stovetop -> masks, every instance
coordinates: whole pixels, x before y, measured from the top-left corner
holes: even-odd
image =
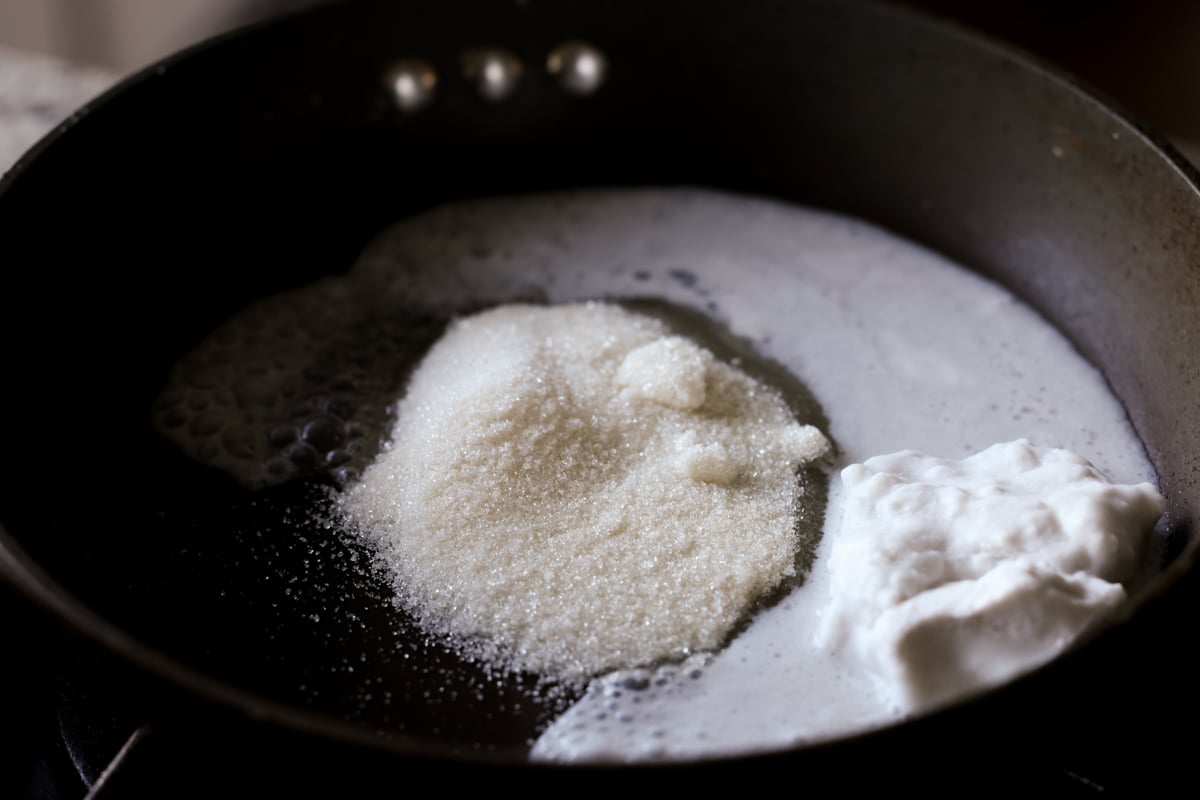
[[[0,737],[5,755],[0,762],[0,796],[18,798],[83,797],[84,788],[71,766],[65,751],[57,741],[53,724],[45,710],[53,705],[53,689],[46,677],[49,670],[45,660],[47,648],[33,616],[0,589],[0,612],[10,632],[6,652],[0,660],[0,683],[4,697]]]

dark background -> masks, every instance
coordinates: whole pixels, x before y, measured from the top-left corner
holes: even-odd
[[[1189,144],[1200,142],[1200,3],[1188,0],[1007,0],[903,0],[904,4],[938,14],[1015,44],[1075,75],[1164,134]]]

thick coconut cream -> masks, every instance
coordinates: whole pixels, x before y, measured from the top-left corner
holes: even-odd
[[[831,653],[847,647],[876,678],[886,702],[914,712],[1011,678],[1058,655],[1091,625],[1111,613],[1127,597],[1123,583],[1134,579],[1151,530],[1163,511],[1163,499],[1152,484],[1114,485],[1084,459],[1064,449],[1038,447],[1025,440],[997,444],[962,460],[937,458],[913,450],[877,456],[841,470],[843,516],[830,526],[831,552],[824,564],[832,582],[817,636],[817,646]]]
[[[934,537],[931,559],[907,565],[903,541],[875,572],[844,573],[837,551],[843,519],[886,513],[889,494],[857,492],[875,474],[903,474],[908,467],[871,460],[880,455],[916,451],[926,459],[907,481],[932,486],[938,473],[960,473],[984,483],[1010,480],[969,460],[996,443],[1020,443],[1038,464],[1059,463],[1099,481],[1090,497],[1125,497],[1135,511],[1099,517],[1129,523],[1129,552],[1135,554],[1157,507],[1153,472],[1122,408],[1097,371],[1051,326],[1003,289],[920,247],[865,222],[758,198],[685,188],[577,192],[461,203],[406,220],[379,236],[348,275],[265,302],[232,321],[181,364],[156,411],[159,427],[195,457],[221,467],[252,488],[327,470],[351,493],[388,453],[379,451],[403,413],[405,380],[447,320],[506,303],[557,305],[594,301],[657,310],[692,341],[714,338],[730,344],[726,357],[774,385],[803,423],[814,422],[833,444],[823,534],[809,560],[799,558],[788,591],[720,646],[646,665],[652,647],[624,667],[603,674],[531,744],[532,759],[560,761],[675,760],[786,747],[892,724],[928,704],[949,701],[972,681],[953,683],[949,694],[925,686],[921,659],[864,657],[880,641],[897,653],[929,627],[905,623],[868,635],[864,602],[884,613],[955,580],[928,582],[907,598],[882,591],[893,572],[984,579],[1016,544],[960,550],[950,527]],[[1090,610],[1079,625],[1050,626],[1055,647],[1015,661],[1015,673],[1068,645],[1072,636],[1119,601],[1120,582],[1134,579],[1124,559],[1085,562],[1070,554],[1061,562],[1027,565],[1008,576],[1011,602],[953,603],[951,608],[1016,608],[1036,614],[1066,597]],[[730,474],[719,453],[685,436],[672,444],[717,483]],[[689,392],[647,379],[634,346],[616,366],[650,395],[687,398]],[[271,337],[291,342],[288,358],[275,357]],[[968,519],[992,513],[982,507],[956,515]],[[303,320],[303,342],[293,340],[294,320]]]

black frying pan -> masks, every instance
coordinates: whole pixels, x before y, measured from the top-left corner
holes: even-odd
[[[10,465],[0,506],[0,562],[5,576],[68,630],[71,657],[115,663],[131,677],[153,741],[188,769],[220,746],[222,757],[276,765],[354,764],[360,778],[436,769],[441,776],[519,774],[522,780],[668,777],[672,782],[722,769],[755,776],[768,765],[817,775],[866,762],[890,764],[889,771],[852,773],[862,780],[932,779],[922,753],[939,752],[937,775],[975,774],[1004,743],[1021,740],[1024,754],[1088,728],[1096,694],[1163,655],[1175,613],[1192,599],[1193,522],[1200,498],[1200,200],[1193,171],[1152,136],[1065,78],[995,43],[888,5],[852,2],[769,2],[748,9],[717,2],[413,2],[343,2],[207,43],[129,79],[46,138],[0,184],[5,390],[0,401]],[[548,715],[519,681],[496,684],[422,638],[386,607],[386,591],[346,566],[347,547],[288,517],[287,509],[314,502],[306,480],[251,495],[220,473],[189,461],[153,431],[148,411],[172,363],[245,303],[347,269],[365,243],[388,223],[447,200],[576,186],[680,183],[756,192],[864,217],[967,264],[1009,287],[1059,327],[1105,373],[1144,440],[1168,500],[1161,577],[1131,603],[1117,625],[1054,665],[984,698],[906,726],[825,746],[672,767],[612,769],[529,767],[526,744]],[[506,47],[526,66],[518,90],[499,104],[482,100],[462,73],[463,53],[478,46]],[[592,95],[565,91],[543,65],[553,48],[572,38],[592,42],[610,61],[606,83]],[[400,58],[425,58],[440,76],[432,104],[412,114],[399,109],[385,79]]]

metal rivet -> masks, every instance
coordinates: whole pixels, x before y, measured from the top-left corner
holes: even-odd
[[[608,64],[605,55],[597,48],[585,42],[579,41],[568,41],[553,50],[547,58],[546,66],[549,73],[557,79],[560,86],[567,92],[578,95],[588,95],[599,89],[603,83],[606,76]]]
[[[463,57],[463,76],[472,86],[479,97],[493,103],[503,101],[512,95],[518,87],[524,72],[523,66],[517,57],[510,52],[502,49],[485,48],[467,51]]]
[[[421,59],[403,59],[392,65],[385,74],[385,82],[397,107],[405,113],[412,113],[421,110],[432,101],[437,83],[437,74],[431,64]]]

